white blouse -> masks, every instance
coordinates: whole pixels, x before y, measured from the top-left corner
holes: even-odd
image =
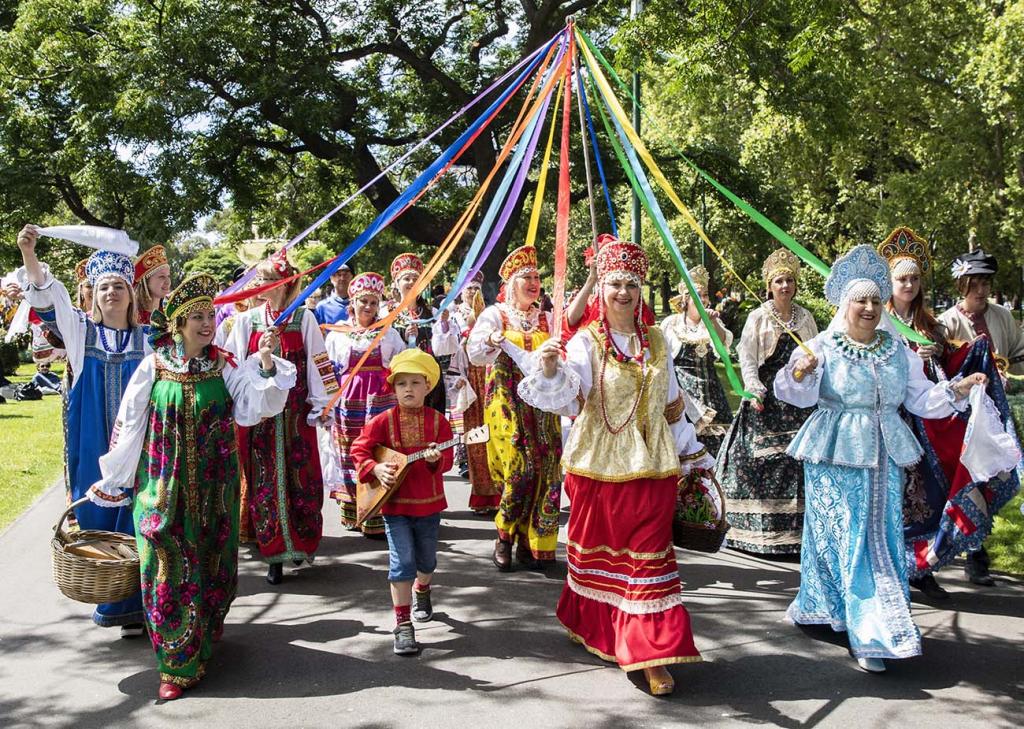
[[[496,304],[485,308],[478,317],[467,340],[466,348],[470,363],[476,366],[486,366],[494,363],[502,351],[509,355],[518,366],[517,358],[524,352],[506,340],[501,343],[500,347],[494,347],[488,342],[491,334],[504,331],[502,312],[504,308],[511,328],[517,331],[525,330],[520,319],[524,318],[535,328],[541,316],[545,316],[548,332],[553,331],[553,321],[551,312],[543,312],[537,307],[531,307],[530,311],[525,313],[514,310],[507,304]]]
[[[706,326],[703,321],[698,321],[697,325],[691,327],[686,314],[672,314],[664,319],[659,325],[665,336],[670,358],[675,361],[684,343],[695,343],[706,342],[711,350],[718,356],[711,343],[710,335]],[[734,339],[733,332],[723,326],[724,334],[723,342],[727,350],[731,347]]]
[[[368,339],[366,334],[354,337],[348,333],[339,331],[328,331],[325,341],[326,350],[335,367],[336,374],[340,377],[347,371],[352,354],[362,355],[378,332],[374,330]],[[387,367],[394,356],[408,347],[396,330],[389,328],[384,335],[379,344],[383,366]]]
[[[130,503],[131,499],[125,492],[133,489],[137,470],[149,424],[150,398],[157,374],[155,355],[149,355],[142,361],[129,381],[120,404],[110,450],[99,459],[101,479],[92,486],[88,493],[90,500],[99,505],[113,507]],[[264,418],[276,416],[283,410],[287,400],[288,392],[296,383],[296,367],[288,361],[274,357],[276,372],[273,377],[264,377],[260,372],[260,356],[253,353],[237,368],[227,363],[221,373],[233,403],[233,416],[238,424],[245,427],[255,426]],[[96,497],[96,492],[105,494],[115,500]]]
[[[579,416],[581,409],[578,393],[585,402],[593,389],[592,354],[597,344],[593,337],[584,331],[571,337],[566,347],[566,359],[558,363],[558,369],[552,379],[544,376],[538,353],[526,353],[519,349],[520,367],[526,375],[519,387],[519,394],[527,404],[542,410],[569,417]],[[669,424],[678,455],[685,457],[705,449],[697,440],[694,427],[685,417]],[[672,363],[667,360],[661,385],[667,388],[667,403],[674,403],[681,393]],[[637,335],[612,331],[612,338],[622,352],[635,352],[639,344]],[[713,469],[716,460],[709,453],[701,457],[683,464],[683,474],[694,468]],[[650,360],[651,353],[649,349],[645,354],[645,360]]]
[[[303,306],[291,316],[302,316],[301,330],[306,358],[308,396],[307,401],[312,407],[307,419],[308,425],[316,425],[321,414],[329,403],[331,398],[325,386],[319,365],[323,361],[329,366],[323,335],[313,313]],[[247,359],[249,355],[248,349],[252,328],[252,314],[250,310],[235,315],[235,322],[224,346],[229,351],[240,361]],[[265,309],[261,307],[260,315],[266,316]]]

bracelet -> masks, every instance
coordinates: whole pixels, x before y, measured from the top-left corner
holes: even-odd
[[[261,377],[269,379],[277,375],[277,370],[276,363],[272,363],[271,369],[265,369],[261,366],[259,369],[259,373]]]

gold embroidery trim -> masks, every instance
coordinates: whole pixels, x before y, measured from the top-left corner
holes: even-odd
[[[195,389],[193,384],[189,382],[184,382],[182,388],[184,402],[185,440],[184,444],[188,477],[187,488],[187,507],[193,517],[198,518],[199,511],[198,496],[198,465],[196,415],[195,410],[196,406]]]
[[[563,461],[562,465],[564,472],[594,480],[610,483],[625,483],[640,479],[657,480],[678,477],[680,473],[678,467],[664,472],[649,471],[633,472],[626,474],[605,474],[571,467]]]
[[[681,393],[673,402],[665,406],[665,418],[670,425],[675,423],[681,420],[684,410],[684,398]]]
[[[671,545],[661,552],[635,552],[627,548],[615,549],[605,545],[599,545],[588,548],[570,540],[566,540],[566,545],[568,549],[570,547],[582,554],[592,554],[598,552],[605,552],[614,556],[620,556],[627,555],[635,559],[642,560],[649,560],[662,559],[666,557],[670,554],[674,554],[674,549]]]

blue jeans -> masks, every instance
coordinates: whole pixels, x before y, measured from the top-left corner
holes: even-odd
[[[440,513],[428,516],[418,517],[395,515],[384,515],[385,529],[389,546],[389,566],[388,581],[393,582],[413,582],[417,572],[428,574],[435,572],[437,561],[436,557],[440,517]]]

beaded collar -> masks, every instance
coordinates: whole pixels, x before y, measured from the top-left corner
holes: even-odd
[[[202,356],[185,360],[183,344],[175,343],[174,344],[158,347],[154,351],[159,364],[163,369],[180,374],[201,374],[217,370],[223,366],[218,358],[210,359],[209,354],[209,348],[205,349]]]
[[[894,338],[886,331],[877,331],[873,340],[866,344],[862,344],[850,338],[846,332],[834,331],[831,336],[836,349],[845,358],[852,361],[863,362],[870,360],[880,363],[889,360],[897,349],[897,344]]]
[[[504,302],[498,304],[499,310],[505,314],[507,320],[515,330],[530,333],[538,329],[541,312],[540,307],[536,305],[531,305],[527,311],[522,311],[510,303]]]
[[[639,352],[634,355],[623,352],[614,341],[611,328],[606,319],[602,317],[598,322],[598,332],[603,343],[606,354],[610,355],[619,362],[623,364],[633,362],[643,364],[646,351],[650,349],[649,331],[647,325],[640,320],[637,324],[637,333],[640,345]]]
[[[795,332],[802,309],[796,303],[791,303],[791,318],[787,321],[783,321],[778,309],[773,301],[770,299],[765,302],[766,309],[768,309],[769,317],[773,327],[781,332],[786,330]]]

